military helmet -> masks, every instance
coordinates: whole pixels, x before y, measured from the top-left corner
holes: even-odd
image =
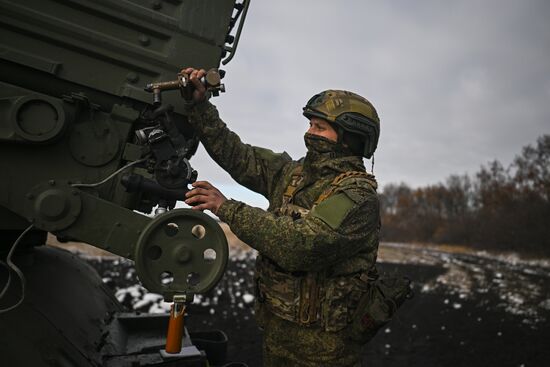
[[[359,148],[355,147],[354,152],[367,158],[370,158],[376,149],[380,133],[380,120],[374,106],[366,99],[352,92],[340,90],[327,90],[311,97],[303,109],[303,113],[307,118],[316,117],[321,118],[336,126],[338,133],[339,141],[354,143],[359,143]]]

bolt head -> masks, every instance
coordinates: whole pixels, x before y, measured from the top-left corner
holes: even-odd
[[[177,250],[177,254],[176,257],[178,262],[182,264],[186,263],[191,259],[192,255],[191,251],[186,246],[182,246]]]
[[[149,37],[143,34],[139,36],[139,43],[143,46],[147,46],[149,45],[151,41]]]
[[[137,83],[139,80],[139,75],[134,72],[129,72],[126,76],[126,80],[131,83]]]
[[[151,5],[152,9],[156,10],[160,10],[162,7],[162,2],[159,0],[153,0],[151,3]]]

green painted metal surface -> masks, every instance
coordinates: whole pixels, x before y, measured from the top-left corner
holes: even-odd
[[[223,58],[232,59],[238,40],[231,33],[240,32],[249,1],[217,0],[35,0],[10,1],[0,0],[0,163],[0,234],[21,230],[32,223],[36,229],[54,233],[61,240],[83,241],[125,257],[134,258],[136,244],[144,227],[150,228],[151,218],[145,214],[158,204],[164,209],[171,209],[197,175],[188,162],[197,149],[198,141],[183,112],[181,97],[177,91],[163,92],[162,107],[173,106],[164,110],[153,104],[153,95],[143,89],[148,84],[173,80],[181,68],[188,66],[209,69],[218,67]],[[211,218],[199,215],[192,219],[211,227]],[[13,243],[1,241],[0,252],[6,252]],[[170,289],[170,294],[188,290],[188,285]],[[226,246],[225,239],[215,235],[216,246]],[[187,270],[178,269],[174,277],[188,277]],[[152,291],[162,292],[163,288],[150,281]],[[220,259],[227,254],[220,250]],[[218,273],[211,280],[220,279]]]
[[[217,68],[233,58],[249,0],[0,0],[0,186],[0,260],[4,262],[18,235],[31,224],[35,227],[19,244],[14,258],[27,260],[21,267],[30,280],[22,299],[13,271],[11,284],[4,293],[8,272],[0,270],[0,344],[8,347],[0,361],[35,365],[98,366],[114,353],[108,365],[138,364],[173,365],[151,351],[158,347],[159,329],[151,339],[150,330],[132,329],[139,343],[129,347],[120,340],[125,328],[113,315],[120,307],[104,291],[99,279],[90,282],[92,270],[47,248],[27,249],[43,243],[45,232],[51,232],[61,240],[82,241],[136,261],[140,278],[146,279],[150,291],[164,294],[165,298],[184,293],[190,295],[210,289],[222,276],[227,260],[227,242],[217,223],[204,214],[187,210],[174,210],[154,218],[146,214],[159,204],[158,212],[172,209],[197,176],[189,161],[197,149],[198,139],[187,121],[178,91],[163,91],[162,105],[153,105],[153,95],[143,89],[148,84],[174,80],[182,67]],[[206,366],[206,359],[202,356],[194,362],[189,360],[177,365]],[[165,236],[168,225],[180,225],[179,235]],[[148,344],[146,352],[125,350]],[[163,276],[170,273],[171,283],[167,286]],[[202,228],[207,233],[197,236],[195,228]],[[2,312],[19,301],[20,305],[10,311]],[[144,319],[139,325],[152,324]]]

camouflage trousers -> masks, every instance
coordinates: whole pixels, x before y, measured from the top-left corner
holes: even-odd
[[[347,329],[336,332],[327,332],[318,327],[304,327],[282,319],[265,311],[261,323],[264,329],[263,352],[263,367],[360,367],[362,345],[349,339]]]

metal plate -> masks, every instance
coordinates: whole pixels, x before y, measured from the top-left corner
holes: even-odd
[[[30,142],[40,143],[49,141],[55,138],[62,133],[66,123],[66,119],[65,112],[60,102],[53,98],[36,94],[19,98],[11,110],[11,114],[10,118],[12,126],[17,135]]]
[[[105,165],[112,161],[119,153],[121,142],[118,132],[114,126],[107,121],[99,120],[95,120],[92,122],[75,124],[70,137],[70,151],[75,160],[87,166],[96,167]]]
[[[144,230],[139,239],[135,249],[135,263],[139,278],[143,284],[149,291],[163,294],[167,299],[176,294],[193,294],[206,292],[215,286],[223,274],[227,265],[228,253],[227,240],[223,231],[216,221],[204,213],[188,209],[177,209],[160,215],[151,221]]]
[[[82,209],[82,202],[79,190],[71,187],[67,181],[61,180],[48,180],[50,181],[41,183],[32,188],[25,196],[25,213],[28,220],[33,223],[37,228],[52,232],[61,230],[66,228],[73,224],[78,218]]]

